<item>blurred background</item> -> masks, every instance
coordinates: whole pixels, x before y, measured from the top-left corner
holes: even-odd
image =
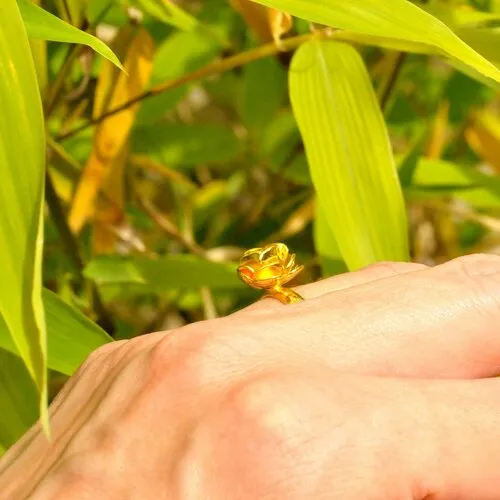
[[[315,195],[305,151],[288,95],[288,70],[297,39],[323,28],[275,11],[271,17],[265,8],[244,0],[176,1],[182,11],[164,11],[158,2],[91,0],[81,9],[63,0],[43,2],[43,7],[73,25],[93,33],[106,42],[119,57],[129,77],[87,47],[47,42],[45,95],[49,161],[43,283],[92,318],[116,338],[127,338],[233,312],[259,297],[259,293],[241,284],[234,270],[244,250],[280,240],[288,245],[305,269],[296,282],[307,282],[348,269],[335,246],[323,245],[317,229]],[[500,126],[497,91],[456,70],[439,56],[414,54],[355,44],[363,57],[384,115],[406,201],[411,260],[431,265],[471,252],[498,252],[500,240]],[[494,28],[498,22],[495,1],[454,2],[454,14],[484,14],[480,21]],[[125,109],[103,121],[103,115],[125,103]],[[434,5],[451,8],[451,1]],[[353,234],[364,229],[351,227]]]

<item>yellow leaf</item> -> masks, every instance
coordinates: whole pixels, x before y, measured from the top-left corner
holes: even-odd
[[[124,188],[124,173],[129,146],[125,145],[115,158],[110,168],[110,171],[104,183],[102,190],[104,195],[96,200],[96,213],[93,221],[92,240],[92,246],[93,254],[96,255],[115,253],[117,238],[117,232],[113,229],[119,226],[125,221],[124,208],[125,203]]]
[[[435,118],[432,132],[427,150],[427,157],[430,159],[440,159],[448,139],[448,133],[449,105],[449,101],[445,100],[439,104],[437,113]]]
[[[490,113],[485,112],[475,116],[472,124],[466,129],[465,134],[466,140],[473,151],[500,174],[500,120]]]
[[[272,41],[279,45],[281,37],[291,29],[293,23],[290,15],[275,9],[262,6],[250,0],[229,0],[232,7],[242,15],[248,25],[260,41],[264,43]]]
[[[111,170],[115,160],[126,143],[138,109],[136,104],[108,118],[96,127],[94,137],[93,150],[81,176],[70,212],[69,223],[72,230],[77,233],[93,213],[94,209],[94,203],[99,192]],[[126,54],[124,65],[125,72],[120,72],[107,61],[103,61],[95,97],[94,116],[98,116],[105,111],[119,106],[141,94],[148,83],[152,67],[152,60],[154,52],[154,43],[147,31],[140,29],[127,45]],[[118,37],[114,49],[118,52],[123,49],[123,45],[129,38],[131,28],[125,28]]]
[[[290,31],[293,25],[293,21],[291,15],[288,14],[275,9],[269,8],[267,12],[268,16],[268,22],[273,39],[276,44],[279,44],[282,36]]]

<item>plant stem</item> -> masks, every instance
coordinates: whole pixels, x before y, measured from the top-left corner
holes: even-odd
[[[337,34],[327,30],[303,35],[293,37],[283,40],[279,47],[274,43],[270,43],[224,59],[219,60],[195,71],[173,80],[168,81],[153,88],[143,93],[115,108],[107,111],[99,116],[71,130],[56,137],[56,141],[62,141],[92,126],[100,123],[109,117],[121,112],[122,111],[139,102],[167,91],[181,86],[187,83],[217,75],[235,68],[266,57],[269,57],[278,53],[293,50],[303,43],[313,39],[332,38]]]
[[[67,76],[74,62],[80,51],[81,47],[77,45],[74,45],[69,48],[65,59],[50,90],[47,94],[47,98],[45,108],[45,113],[46,117],[50,117],[60,100],[61,93]]]
[[[384,83],[380,98],[380,106],[383,112],[387,112],[387,106],[390,100],[390,98],[395,88],[398,78],[400,74],[405,61],[407,57],[407,53],[403,52],[399,52],[388,76]]]
[[[206,259],[205,250],[197,244],[188,240],[184,236],[174,223],[165,215],[161,213],[146,199],[142,197],[138,197],[138,203],[158,226],[160,228],[173,238],[190,252],[195,255]]]

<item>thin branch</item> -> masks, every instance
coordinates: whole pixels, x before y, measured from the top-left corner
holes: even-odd
[[[47,98],[45,108],[45,117],[50,117],[60,100],[65,81],[72,67],[74,62],[81,50],[81,46],[77,45],[69,46],[66,56],[54,82],[50,88],[50,90],[47,94]]]
[[[407,57],[407,52],[399,52],[388,76],[383,85],[380,97],[380,106],[383,112],[387,111],[387,106],[394,90],[400,74]]]
[[[204,249],[198,245],[186,239],[184,236],[174,223],[165,215],[159,212],[148,200],[143,197],[139,196],[137,201],[140,205],[156,224],[164,231],[193,254],[206,259],[206,254]]]
[[[80,126],[75,128],[56,137],[56,141],[62,141],[77,134],[91,126],[96,125],[108,118],[127,109],[137,103],[183,85],[190,82],[207,78],[230,70],[257,60],[275,55],[281,52],[293,50],[303,43],[316,38],[332,38],[336,34],[327,29],[323,31],[289,38],[283,41],[279,47],[274,43],[266,44],[250,50],[212,63],[200,69],[185,75],[177,79],[171,80],[157,86],[143,93],[115,108],[107,111],[99,116],[86,122]]]

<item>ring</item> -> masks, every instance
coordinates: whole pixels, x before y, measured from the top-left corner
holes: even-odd
[[[282,287],[287,283],[297,276],[304,268],[304,266],[297,266],[295,262],[295,254],[290,254],[287,246],[282,243],[274,243],[261,248],[254,248],[246,251],[242,257],[237,271],[241,280],[253,288],[265,290],[266,294],[262,298],[270,297],[278,300],[284,304],[296,303],[305,300],[298,293],[291,289]]]

